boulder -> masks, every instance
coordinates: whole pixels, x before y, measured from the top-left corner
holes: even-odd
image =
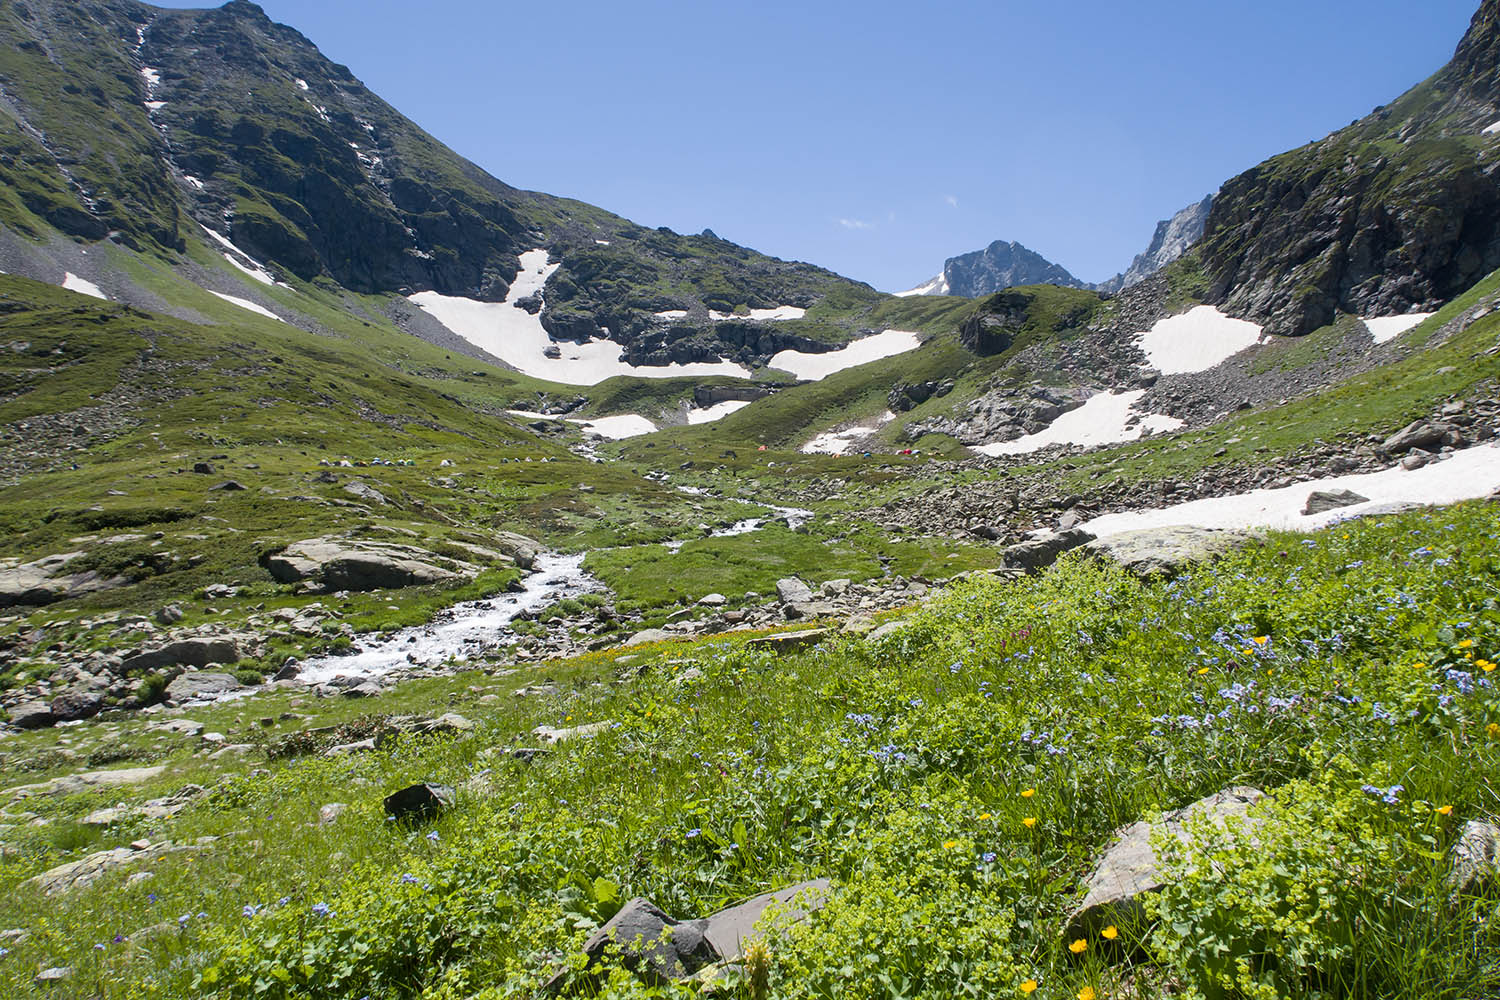
[[[1382,449],[1391,454],[1402,454],[1415,448],[1428,449],[1439,444],[1452,428],[1448,424],[1426,420],[1418,420],[1392,435],[1383,442]]]
[[[763,636],[752,639],[745,644],[747,648],[767,650],[780,654],[788,653],[807,648],[816,644],[834,633],[832,628],[819,628],[804,631]]]
[[[161,775],[165,769],[164,765],[146,767],[86,772],[63,776],[44,782],[14,787],[0,793],[0,799],[11,800],[40,795],[73,794],[94,789],[121,787],[146,783]]]
[[[1005,564],[1031,570],[1042,569],[1052,564],[1065,552],[1084,545],[1094,540],[1094,535],[1081,528],[1074,528],[1064,531],[1042,533],[1026,541],[1009,546],[1002,551]]]
[[[101,711],[105,703],[105,692],[84,688],[75,688],[64,692],[53,699],[50,706],[51,712],[56,721],[73,721],[91,718]]]
[[[548,726],[538,726],[530,733],[545,745],[555,745],[578,739],[590,738],[610,728],[614,723],[606,721],[569,728],[559,729]]]
[[[386,797],[384,801],[384,812],[399,822],[414,822],[432,819],[453,806],[456,800],[454,790],[451,786],[429,783],[421,783],[406,787]]]
[[[1213,559],[1244,543],[1252,536],[1243,532],[1183,526],[1168,526],[1127,532],[1088,543],[1088,550],[1118,563],[1138,577],[1146,578],[1174,574],[1188,565]]]
[[[615,916],[590,936],[584,947],[592,968],[597,968],[612,943],[618,943],[625,966],[650,985],[660,986],[689,977],[704,967],[719,961],[721,957],[705,937],[706,921],[677,922],[645,898],[634,898],[627,902]]]
[[[227,635],[193,637],[177,639],[124,659],[121,668],[126,674],[171,666],[203,667],[212,664],[233,664],[244,658],[245,651],[254,640],[246,635],[226,634]]]
[[[193,672],[180,675],[167,686],[165,693],[168,700],[174,703],[181,703],[199,699],[214,698],[240,689],[244,687],[233,675],[215,672]]]
[[[122,847],[90,854],[81,859],[54,867],[21,883],[21,887],[39,890],[43,896],[57,896],[88,887],[110,872],[125,866],[157,858],[173,850],[170,843],[140,847]]]
[[[403,736],[408,735],[437,736],[448,735],[457,736],[474,730],[475,724],[457,713],[448,713],[435,719],[423,718],[398,718],[390,720],[390,726],[382,730],[374,739],[373,748],[383,750],[391,746]]]
[[[130,581],[122,577],[106,578],[94,571],[68,572],[67,568],[83,556],[83,552],[70,552],[48,556],[30,563],[0,568],[0,608],[18,606],[40,606],[67,598],[101,591],[125,585]]]
[[[784,616],[790,620],[808,620],[829,617],[838,614],[838,607],[826,601],[809,601],[805,602],[788,603],[784,609]]]
[[[437,564],[438,556],[421,548],[377,541],[328,538],[315,538],[297,542],[263,560],[265,567],[279,581],[286,583],[316,580],[331,590],[365,591],[437,584],[478,577],[482,567],[469,563],[444,560],[455,569]]]
[[[1121,831],[1115,844],[1107,851],[1086,883],[1087,895],[1069,919],[1067,938],[1091,937],[1106,924],[1127,924],[1139,917],[1142,894],[1160,890],[1165,884],[1158,859],[1151,843],[1153,836],[1172,835],[1186,844],[1188,823],[1203,815],[1220,824],[1231,817],[1247,818],[1250,807],[1265,796],[1260,790],[1248,787],[1234,787],[1162,816],[1158,822],[1140,821]]]
[[[705,596],[697,602],[698,605],[708,607],[722,607],[727,603],[727,599],[723,594],[713,593]]]
[[[810,602],[813,597],[812,589],[797,577],[780,579],[776,585],[779,600],[786,604],[802,604]]]
[[[746,947],[762,937],[766,928],[756,926],[773,905],[778,909],[772,919],[778,927],[802,922],[825,904],[829,895],[830,884],[827,879],[817,879],[758,896],[736,906],[721,911],[706,918],[704,936],[724,961],[734,962],[743,958]]]
[[[519,534],[501,531],[495,534],[492,539],[493,546],[501,552],[513,559],[520,568],[530,571],[534,568],[536,558],[545,550],[542,544],[534,539]]]
[[[1457,892],[1463,893],[1477,890],[1484,882],[1493,879],[1500,870],[1500,827],[1490,822],[1472,820],[1466,823],[1462,833],[1452,852],[1452,865],[1448,879],[1451,887]]]
[[[179,605],[171,604],[158,609],[154,616],[158,623],[165,626],[173,625],[183,621],[184,613]]]
[[[362,480],[355,480],[344,485],[343,490],[346,494],[373,504],[385,505],[389,502],[384,495]]]
[[[8,711],[10,724],[21,729],[38,729],[50,727],[57,721],[49,704],[41,701],[32,701],[13,706]]]
[[[1302,511],[1303,516],[1309,516],[1333,510],[1369,502],[1369,498],[1349,490],[1337,490],[1333,491],[1316,491],[1310,494]]]
[[[673,640],[681,637],[661,629],[647,629],[633,635],[623,644],[627,647]]]

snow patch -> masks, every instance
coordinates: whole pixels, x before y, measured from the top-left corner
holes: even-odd
[[[279,322],[286,322],[267,308],[249,300],[210,290],[210,294],[239,307]]]
[[[198,190],[204,190],[204,185],[203,181],[196,177],[189,175],[183,175],[183,181]]]
[[[1159,321],[1151,330],[1141,335],[1139,346],[1147,356],[1150,366],[1165,374],[1182,374],[1208,371],[1243,350],[1256,345],[1263,338],[1263,329],[1255,324],[1231,318],[1212,306],[1199,306],[1186,313]]]
[[[1396,338],[1424,322],[1436,314],[1430,313],[1417,313],[1375,318],[1367,318],[1362,321],[1371,334],[1375,344],[1383,344]]]
[[[1500,121],[1498,121],[1483,129],[1483,134],[1487,135],[1500,134]]]
[[[715,422],[745,407],[750,405],[750,401],[729,400],[704,408],[695,408],[688,411],[687,420],[690,425],[699,425]]]
[[[153,112],[159,111],[166,106],[167,102],[161,101],[147,101],[144,106],[150,111]]]
[[[540,249],[520,254],[521,268],[504,303],[489,303],[431,292],[414,294],[409,299],[456,334],[527,375],[572,385],[593,385],[615,376],[661,378],[722,375],[750,379],[750,371],[732,362],[677,364],[666,366],[631,366],[621,359],[621,345],[605,339],[581,344],[552,341],[540,319],[513,304],[540,291],[561,264],[548,264],[548,251]],[[555,346],[562,356],[548,359],[544,353]]]
[[[804,454],[825,454],[837,456],[847,455],[850,450],[896,418],[895,412],[887,411],[872,423],[856,425],[839,430],[825,432],[816,436],[799,450]]]
[[[600,246],[607,247],[611,246],[611,241],[605,240],[595,239],[595,244]]]
[[[61,287],[67,290],[104,300],[108,300],[108,296],[95,284],[84,279],[70,272],[66,272]]]
[[[786,321],[799,320],[805,317],[807,309],[791,306],[781,306],[771,309],[751,309],[745,315],[715,311],[710,311],[710,318],[716,321],[741,320],[766,321]]]
[[[256,281],[268,286],[274,286],[276,282],[272,275],[257,266],[248,266],[229,253],[223,255],[230,264]]]
[[[202,226],[203,230],[226,250],[224,257],[235,267],[259,282],[268,286],[280,285],[265,267],[238,247],[227,238],[206,226]]]
[[[1083,406],[1063,414],[1042,431],[1013,440],[974,447],[974,451],[990,456],[1028,454],[1053,445],[1097,446],[1138,440],[1146,431],[1159,432],[1176,430],[1186,426],[1182,420],[1165,415],[1146,415],[1131,425],[1133,407],[1145,395],[1146,389],[1120,393],[1100,393],[1087,400]]]
[[[141,76],[145,79],[149,91],[153,92],[160,84],[162,78],[160,73],[157,69],[149,67],[143,67],[140,71]]]
[[[621,440],[654,432],[658,429],[655,424],[642,416],[631,414],[626,414],[590,419],[569,419],[568,422],[581,426],[585,432],[610,440]]]
[[[309,90],[309,84],[304,80],[299,78],[295,82],[298,89],[305,92]]]
[[[1189,526],[1217,529],[1273,529],[1314,530],[1353,517],[1380,511],[1385,505],[1404,502],[1431,505],[1446,505],[1486,496],[1500,487],[1500,447],[1490,444],[1457,452],[1447,459],[1410,472],[1397,467],[1373,473],[1329,477],[1279,489],[1260,489],[1241,495],[1199,500],[1164,508],[1105,515],[1081,525],[1100,539],[1135,530],[1173,526]],[[1369,498],[1369,502],[1309,516],[1300,514],[1311,491],[1350,490]]]
[[[661,321],[674,321],[684,319],[688,316],[688,310],[666,310],[668,311],[658,312],[653,314],[655,319]]]
[[[768,367],[787,372],[804,381],[819,381],[837,372],[913,350],[921,345],[918,333],[888,330],[881,333],[852,342],[839,350],[818,354],[787,350],[776,354],[771,360]]]
[[[910,290],[894,293],[896,297],[910,297],[930,295],[947,295],[951,290],[945,274],[941,274],[927,282]]]

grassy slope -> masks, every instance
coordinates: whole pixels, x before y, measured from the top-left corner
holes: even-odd
[[[1174,583],[1143,584],[1077,559],[1023,584],[978,581],[947,593],[896,636],[878,643],[841,640],[789,659],[747,651],[735,636],[634,650],[641,679],[615,683],[612,654],[496,678],[475,674],[412,685],[372,703],[313,703],[281,693],[192,713],[233,740],[262,745],[297,728],[443,703],[480,722],[474,737],[349,758],[203,760],[191,740],[143,731],[144,719],[29,735],[6,745],[6,768],[16,782],[70,772],[80,760],[165,763],[167,775],[140,789],[25,801],[51,824],[11,831],[0,874],[4,888],[67,858],[133,839],[220,837],[199,851],[151,862],[154,879],[127,886],[124,871],[63,900],[7,892],[0,923],[29,929],[0,964],[6,995],[31,996],[35,968],[68,963],[79,971],[58,995],[496,997],[527,995],[630,895],[644,895],[683,918],[810,876],[836,880],[832,904],[809,924],[775,937],[769,950],[770,997],[1014,995],[1026,978],[1041,981],[1044,997],[1196,990],[1218,997],[1213,956],[1251,960],[1251,979],[1280,996],[1470,997],[1495,991],[1500,944],[1485,920],[1494,894],[1447,903],[1446,854],[1464,820],[1494,811],[1500,705],[1491,686],[1461,693],[1500,652],[1500,622],[1485,580],[1500,570],[1500,527],[1493,504],[1345,526],[1305,539],[1281,535]],[[1120,824],[1244,783],[1270,790],[1276,802],[1257,838],[1196,847],[1174,862],[1182,887],[1162,900],[1161,922],[1120,921],[1122,940],[1147,946],[1136,958],[1092,935],[1080,960],[1069,955],[1061,930],[1085,876]],[[380,797],[412,780],[462,781],[485,770],[495,791],[462,793],[456,810],[429,829],[382,823]],[[169,793],[189,780],[213,791],[174,821],[129,820],[107,831],[78,824],[91,808]],[[613,721],[606,734],[525,766],[500,751],[530,727]],[[563,695],[515,699],[507,691],[548,677]],[[313,823],[320,805],[351,803],[332,826]],[[1360,790],[1403,785],[1391,807]],[[620,979],[607,995],[640,996]]]

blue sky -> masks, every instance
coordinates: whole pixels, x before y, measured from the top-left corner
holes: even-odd
[[[1269,156],[1323,136],[1396,96],[1443,65],[1462,36],[1479,0],[1107,0],[931,0],[924,4],[886,0],[764,0],[729,4],[712,0],[504,0],[261,0],[270,17],[296,27],[411,119],[509,184],[585,200],[643,223],[692,233],[711,227],[721,236],[780,257],[809,260],[890,291],[910,287],[938,272],[945,258],[1003,239],[1020,241],[1090,281],[1124,268],[1148,241],[1156,222]]]

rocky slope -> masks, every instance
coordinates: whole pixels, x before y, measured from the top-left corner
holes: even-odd
[[[814,306],[832,295],[845,307],[877,301],[874,290],[810,265],[775,260],[706,233],[692,238],[639,226],[590,205],[512,188],[451,151],[364,87],[349,68],[332,62],[296,30],[273,22],[253,2],[234,0],[214,10],[166,10],[129,0],[36,0],[0,6],[0,195],[0,224],[32,238],[104,239],[177,265],[192,240],[222,250],[199,226],[219,233],[280,278],[332,282],[360,294],[436,292],[488,301],[505,299],[524,251],[545,247],[561,265],[546,289],[546,326],[555,336],[575,339],[607,330],[642,357],[658,353],[666,336],[652,313],[681,309],[671,340],[701,345],[678,354],[711,356],[719,332],[707,312]],[[847,341],[856,331],[837,326],[821,329],[815,340]],[[747,332],[728,328],[722,339],[742,348]],[[56,274],[17,272],[53,282]]]
[[[1064,268],[1017,242],[996,241],[984,249],[949,259],[939,277],[903,295],[949,295],[976,298],[1014,287],[1041,284],[1053,284],[1065,287],[1086,287]]]
[[[1203,267],[1212,280],[1210,299],[1233,313],[1265,324],[1271,333],[1300,335],[1328,325],[1339,311],[1371,316],[1431,310],[1500,265],[1500,134],[1490,128],[1500,117],[1500,0],[1485,0],[1450,64],[1391,104],[1322,140],[1274,158],[1227,182],[1212,209],[1200,250]]]

